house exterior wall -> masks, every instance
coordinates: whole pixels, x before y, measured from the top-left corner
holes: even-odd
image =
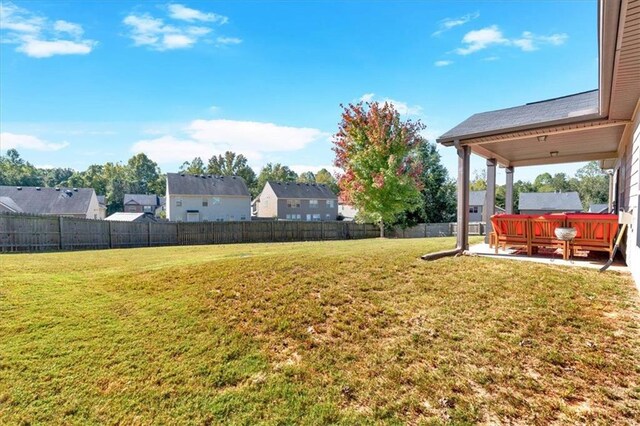
[[[317,199],[317,207],[312,207],[310,201],[312,199],[290,199],[300,203],[300,207],[289,207],[288,204],[289,199],[280,198],[277,202],[278,219],[295,219],[290,215],[296,215],[296,220],[321,220],[325,221],[330,220],[336,220],[338,213],[338,200],[336,199],[329,200],[323,199]],[[320,215],[319,218],[314,219],[313,215]],[[332,201],[333,205],[329,206],[328,202]],[[297,215],[301,215],[298,219]]]
[[[481,205],[477,206],[471,206],[470,204],[469,221],[470,222],[479,222],[484,221],[483,210],[484,212],[484,206]],[[477,209],[477,212],[472,212],[473,208]]]
[[[91,219],[102,219],[102,210],[96,194],[93,190],[91,197],[88,209],[87,208],[86,218]]]
[[[626,144],[623,155],[619,160],[618,166],[619,176],[619,208],[632,214],[632,224],[628,227],[624,250],[626,262],[634,277],[637,286],[640,288],[640,219],[639,210],[640,184],[640,109],[637,107],[635,116],[631,124],[631,131],[626,135],[627,140],[622,142]]]
[[[264,218],[274,218],[278,216],[278,201],[275,193],[269,184],[265,184],[265,186],[259,197],[259,200],[256,204],[256,216]]]
[[[249,196],[223,196],[201,195],[189,195],[167,194],[167,217],[168,221],[185,222],[189,220],[200,221],[247,221],[251,219],[251,200]],[[188,211],[197,212],[197,215],[192,215],[188,217]],[[207,206],[202,205],[206,200]]]

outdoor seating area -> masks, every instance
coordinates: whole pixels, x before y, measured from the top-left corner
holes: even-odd
[[[490,239],[490,246],[494,248],[497,255],[500,248],[504,249],[516,247],[526,249],[527,257],[537,253],[542,248],[561,249],[564,261],[568,259],[578,251],[593,251],[606,252],[610,257],[613,252],[615,238],[618,228],[618,216],[614,214],[572,213],[531,215],[509,214],[491,215],[492,231]]]

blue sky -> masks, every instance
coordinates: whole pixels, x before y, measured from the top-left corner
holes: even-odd
[[[283,162],[299,172],[332,165],[331,139],[339,120],[340,104],[365,100],[391,100],[406,118],[423,121],[428,127],[425,134],[431,141],[475,112],[508,107],[597,88],[597,26],[595,1],[513,2],[360,1],[342,2],[305,1],[161,2],[107,1],[2,1],[0,57],[0,149],[17,148],[26,159],[39,166],[67,166],[82,170],[91,164],[125,160],[143,150],[166,171],[175,171],[183,161],[199,156],[204,159],[229,149],[246,155],[256,170],[268,162]],[[542,171],[573,173],[581,164],[521,169],[516,172],[516,179],[532,179]],[[444,163],[452,173],[457,167],[453,148],[440,148]],[[474,158],[472,168],[483,169],[485,160]]]

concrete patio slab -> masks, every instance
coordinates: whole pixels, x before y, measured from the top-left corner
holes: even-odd
[[[564,266],[582,267],[598,269],[604,265],[608,259],[606,253],[584,253],[586,252],[579,253],[570,260],[563,260],[561,250],[542,250],[538,253],[531,256],[528,256],[519,249],[508,248],[505,250],[499,249],[497,255],[494,248],[490,248],[488,244],[483,243],[470,246],[469,253],[486,257],[509,260],[533,262],[553,265]],[[621,259],[617,258],[607,270],[626,273],[630,273],[629,269]]]

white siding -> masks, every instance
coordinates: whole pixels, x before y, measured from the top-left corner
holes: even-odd
[[[86,214],[86,218],[91,219],[104,219],[101,208],[96,195],[95,191],[93,191],[91,197],[88,209]]]
[[[633,214],[633,223],[629,228],[627,234],[626,249],[625,258],[628,266],[632,272],[637,286],[640,288],[640,234],[638,229],[640,226],[640,219],[638,210],[640,193],[640,114],[636,114],[634,118],[630,135],[630,140],[627,146],[621,165],[624,171],[624,176],[621,176],[623,191],[621,201],[621,207]]]
[[[187,211],[197,211],[198,215],[199,221],[247,221],[251,219],[251,200],[249,196],[244,197],[200,195],[172,195],[167,194],[167,199],[166,208],[168,220],[187,222]],[[204,206],[202,201],[206,201],[208,205]],[[181,203],[180,207],[177,202]]]

